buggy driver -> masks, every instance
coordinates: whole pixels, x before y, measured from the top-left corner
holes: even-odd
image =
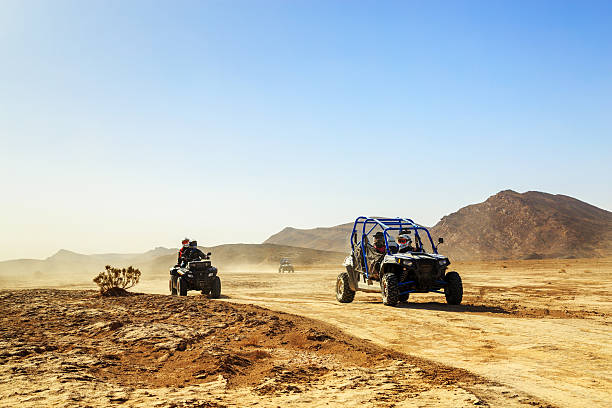
[[[399,245],[399,253],[413,252],[415,250],[412,246],[412,240],[410,236],[406,233],[403,233],[398,236],[397,240]]]

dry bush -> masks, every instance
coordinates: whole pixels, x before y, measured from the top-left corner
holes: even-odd
[[[97,277],[92,280],[99,286],[101,294],[106,295],[121,294],[138,283],[141,275],[141,270],[131,267],[121,269],[112,267],[109,265],[105,265],[105,271],[99,273]]]

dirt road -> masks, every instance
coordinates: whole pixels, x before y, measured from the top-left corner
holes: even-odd
[[[408,304],[393,308],[383,306],[378,295],[358,294],[352,304],[338,304],[334,297],[335,276],[340,269],[299,271],[295,274],[261,273],[223,273],[223,293],[229,297],[226,301],[257,304],[271,309],[302,315],[332,324],[351,334],[399,351],[470,371],[557,405],[570,407],[607,406],[612,396],[612,260],[551,260],[453,264],[463,277],[465,290],[464,303],[459,306],[446,306],[443,295],[414,294]],[[156,292],[160,284],[148,283],[146,290]]]

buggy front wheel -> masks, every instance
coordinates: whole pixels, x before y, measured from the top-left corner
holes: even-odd
[[[392,273],[385,273],[380,282],[383,301],[383,304],[390,306],[394,306],[398,303],[399,299],[399,293],[398,280],[396,275]]]
[[[460,275],[454,271],[446,273],[445,278],[447,284],[444,289],[445,296],[448,304],[455,305],[459,305],[462,301],[463,292],[462,281]]]
[[[339,302],[344,303],[349,303],[353,301],[355,296],[355,292],[350,288],[349,281],[349,276],[347,272],[342,272],[344,273],[339,274],[337,278],[336,293],[336,297]]]

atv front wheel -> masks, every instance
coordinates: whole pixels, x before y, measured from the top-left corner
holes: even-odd
[[[448,304],[455,305],[459,305],[462,301],[463,292],[462,281],[460,276],[457,272],[453,271],[446,273],[445,278],[447,284],[444,289],[445,296]]]
[[[339,302],[344,303],[349,303],[353,301],[355,296],[355,291],[351,290],[349,283],[349,276],[347,272],[342,272],[344,273],[339,274],[337,278],[336,293],[336,297]]]
[[[176,282],[176,276],[172,275],[170,278],[169,283],[170,294],[173,296],[175,296],[177,295]]]
[[[177,282],[178,295],[181,296],[187,296],[187,283],[183,277],[178,277]]]
[[[221,292],[221,282],[219,277],[215,276],[213,279],[211,286],[210,294],[211,298],[216,299],[220,298]]]
[[[384,304],[390,306],[394,306],[398,303],[399,299],[398,279],[396,275],[392,273],[385,273],[380,282],[383,301]]]

